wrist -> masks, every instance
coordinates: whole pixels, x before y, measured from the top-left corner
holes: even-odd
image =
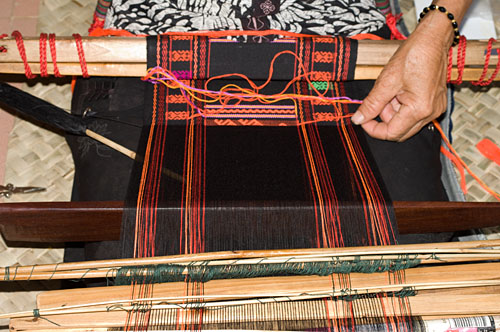
[[[460,34],[459,33],[458,24],[454,17],[454,15],[448,11],[445,7],[432,4],[428,7],[425,7],[420,14],[418,30],[424,30],[432,36],[431,39],[447,48],[451,46],[455,46],[458,42]]]
[[[435,0],[429,7],[425,7],[420,16],[419,24],[415,30],[430,36],[429,41],[435,44],[437,43],[447,49],[452,45],[458,44],[459,34],[458,27],[472,1],[473,0]]]

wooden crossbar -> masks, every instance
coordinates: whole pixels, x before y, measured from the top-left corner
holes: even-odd
[[[145,75],[147,69],[146,60],[146,38],[142,37],[83,37],[83,46],[89,74],[93,76],[125,76],[140,77]],[[368,79],[376,79],[385,65],[400,46],[403,41],[391,40],[359,40],[357,63],[355,74],[355,79],[359,80]],[[57,53],[57,63],[61,74],[77,76],[82,75],[76,44],[72,37],[59,37],[55,42]],[[467,81],[476,80],[480,77],[484,65],[487,46],[487,41],[468,41],[463,80]],[[7,74],[24,74],[24,65],[18,51],[15,39],[2,39],[0,43],[7,51],[0,54],[0,73]],[[40,74],[40,63],[39,40],[36,36],[24,39],[27,60],[33,73]],[[493,52],[490,60],[487,78],[493,72],[498,59],[498,52]],[[457,74],[456,63],[456,57],[457,48],[454,47],[454,66],[452,79],[456,78]],[[49,50],[47,56],[49,62],[48,69],[49,74],[54,74]],[[494,42],[493,49],[500,49],[500,42]],[[495,79],[500,81],[500,76]]]
[[[72,242],[114,240],[119,239],[123,209],[123,202],[111,202],[58,202],[6,203],[0,204],[0,232],[7,241],[33,242]],[[420,233],[449,232],[500,225],[500,203],[492,202],[393,202],[399,232],[403,234]]]

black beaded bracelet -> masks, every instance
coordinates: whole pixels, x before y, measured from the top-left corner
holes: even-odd
[[[454,34],[454,39],[452,45],[452,46],[456,46],[458,43],[460,39],[460,35],[457,22],[455,19],[453,14],[448,12],[445,7],[439,6],[433,4],[429,6],[424,8],[422,12],[420,14],[419,22],[427,13],[433,10],[437,10],[440,12],[444,13],[450,20],[453,28]]]

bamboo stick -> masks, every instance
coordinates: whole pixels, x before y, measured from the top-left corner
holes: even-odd
[[[330,276],[306,276],[272,277],[242,279],[216,280],[205,282],[203,295],[212,301],[225,300],[244,297],[251,298],[263,294],[312,294],[317,293],[326,294],[331,293],[332,289],[340,289],[345,288],[352,289],[379,288],[388,286],[392,275],[388,272],[368,274],[354,273],[349,274],[349,286],[342,286],[346,281],[345,276],[341,274]],[[440,283],[473,283],[481,281],[496,283],[500,282],[500,263],[482,263],[474,264],[437,266],[414,268],[405,270],[404,284],[408,285]],[[75,290],[62,290],[45,292],[38,295],[37,304],[38,309],[44,309],[96,303],[103,299],[116,302],[123,301],[130,301],[134,286],[116,286],[108,287],[82,289],[77,291],[78,296],[73,296]],[[159,298],[177,298],[181,301],[187,296],[184,282],[175,283],[154,284],[154,297]],[[172,299],[170,303],[176,303]]]
[[[308,300],[314,300],[334,297],[340,300],[344,296],[354,296],[376,294],[385,292],[398,291],[407,286],[403,284],[401,285],[393,285],[382,288],[373,287],[369,288],[353,289],[353,293],[349,293],[344,290],[335,291],[326,293],[307,294],[293,293],[285,294],[274,297],[272,293],[269,296],[257,294],[257,298],[252,298],[242,297],[242,300],[236,297],[226,301],[222,298],[214,302],[206,301],[206,298],[192,296],[183,298],[184,302],[177,302],[182,299],[174,298],[151,298],[139,299],[135,301],[126,300],[114,302],[108,301],[89,306],[75,306],[46,309],[39,310],[39,314],[48,317],[72,314],[97,313],[108,312],[114,310],[132,311],[137,308],[137,304],[143,304],[147,303],[148,310],[179,309],[189,310],[198,309],[218,309],[226,307],[233,307],[256,304],[285,303]],[[499,284],[499,282],[489,281],[483,281],[483,283],[476,283],[469,285],[465,283],[448,283],[441,285],[414,285],[416,291],[425,291],[428,289],[441,291],[452,288],[459,289],[463,287],[481,287],[482,285]],[[20,318],[33,316],[32,310],[23,312],[4,315],[0,317]],[[480,294],[467,294],[470,296],[476,296]],[[441,295],[435,292],[434,296]],[[488,311],[484,307],[483,312]],[[482,295],[492,295],[483,293]],[[404,297],[406,298],[418,295]]]
[[[447,295],[445,291],[435,296],[418,295],[406,298],[408,304],[403,306],[399,298],[381,298],[377,302],[386,309],[385,316],[399,316],[408,314],[407,310],[411,307],[411,314],[415,316],[431,317],[435,319],[441,317],[471,315],[492,315],[499,314],[500,309],[497,303],[499,294],[463,295]],[[127,311],[120,309],[115,309],[107,312],[91,313],[81,313],[47,316],[50,321],[45,319],[21,318],[15,318],[11,320],[11,330],[19,331],[55,328],[54,323],[60,326],[56,328],[90,328],[121,327],[126,323]],[[203,322],[224,323],[238,321],[269,321],[294,317],[299,316],[300,308],[307,307],[310,303],[297,302],[292,303],[278,303],[254,305],[261,307],[265,310],[249,310],[244,306],[226,315],[223,309],[218,308],[215,310],[203,309]],[[318,302],[320,310],[307,312],[302,319],[323,319],[350,318],[354,313],[354,317],[374,317],[378,313],[372,308],[355,304],[363,300],[354,300],[353,302],[324,300]],[[177,322],[187,324],[194,323],[189,319],[194,316],[199,319],[200,315],[190,315],[194,310],[175,308],[176,316],[174,313],[174,324]],[[353,313],[347,309],[351,304],[356,308]],[[287,313],[293,316],[287,317]],[[168,324],[168,321],[161,323]]]
[[[194,262],[201,262],[222,260],[224,264],[234,264],[245,259],[248,265],[264,259],[269,262],[287,260],[291,258],[324,257],[332,256],[336,257],[349,256],[378,255],[398,255],[405,254],[442,255],[448,253],[460,254],[473,253],[477,254],[484,253],[498,254],[498,250],[486,249],[479,248],[500,247],[500,240],[487,240],[463,242],[452,242],[421,244],[378,246],[322,249],[298,249],[231,251],[169,256],[107,260],[24,266],[14,266],[9,268],[11,276],[18,275],[34,274],[40,272],[46,272],[79,270],[86,271],[90,269],[118,268],[128,266],[163,264],[190,264]],[[5,268],[0,272],[5,278]]]
[[[0,271],[0,280],[11,281],[78,279],[103,278],[114,278],[117,272],[120,267],[104,267],[96,269],[89,265],[87,269],[67,270],[62,263],[61,265],[51,271],[34,271],[38,268],[45,269],[41,266],[34,266],[10,267],[7,275],[6,270]],[[401,259],[401,255],[366,255],[364,256],[337,256],[315,257],[303,256],[305,257],[287,257],[266,260],[261,258],[255,259],[229,260],[189,262],[184,262],[176,265],[204,266],[239,265],[245,264],[250,265],[275,264],[286,263],[332,262],[344,262],[358,260],[362,261],[365,260],[394,260]],[[491,261],[500,259],[500,252],[497,250],[481,250],[476,253],[466,254],[443,254],[435,255],[438,253],[411,255],[411,259],[419,259],[421,265],[430,264],[458,263],[469,262]],[[181,274],[187,275],[188,271],[187,267]],[[487,251],[494,251],[494,253],[482,253]],[[141,271],[146,275],[147,271]]]

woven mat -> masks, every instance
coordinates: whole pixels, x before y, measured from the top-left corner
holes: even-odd
[[[500,146],[500,84],[483,89],[479,89],[465,82],[461,86],[457,87],[455,94],[455,110],[452,116],[453,123],[453,146],[475,174],[497,192],[500,192],[500,166],[481,155],[474,145],[484,138],[488,138]],[[466,175],[466,182],[468,193],[465,198],[469,201],[495,201],[494,197],[487,193],[472,176]],[[404,14],[405,23],[411,32],[417,24],[413,0],[400,0],[401,8]],[[500,37],[500,1],[491,1],[497,33]],[[457,177],[461,176],[457,170]]]
[[[10,134],[5,175],[5,182],[14,184],[18,186],[38,186],[45,187],[46,191],[41,193],[21,195],[13,195],[7,202],[38,201],[70,201],[74,172],[74,165],[70,151],[63,136],[39,127],[17,118],[14,127]],[[55,33],[66,36],[76,32],[86,36],[91,21],[97,0],[41,0],[40,5],[37,32]],[[43,264],[62,262],[64,249],[40,248],[8,247],[0,237],[0,266]],[[37,291],[21,291],[26,288],[43,290],[54,287],[54,283],[33,283],[28,284],[14,284],[0,286],[0,313],[34,309]],[[23,89],[64,109],[69,109],[71,101],[71,88],[68,80],[54,82],[44,80],[40,83],[25,85]],[[0,321],[0,330],[7,325],[9,321]],[[22,290],[13,293],[9,290]]]

